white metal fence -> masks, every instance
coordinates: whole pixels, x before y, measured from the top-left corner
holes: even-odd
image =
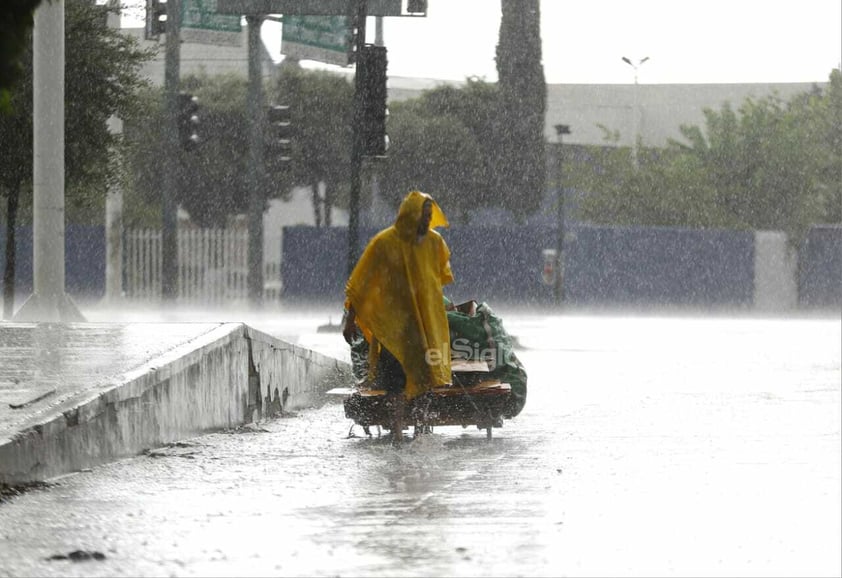
[[[235,229],[180,229],[177,234],[177,300],[182,303],[206,304],[248,302],[247,278],[248,266],[248,231]],[[123,262],[124,276],[123,288],[126,298],[142,301],[158,301],[161,297],[161,230],[140,229],[126,231]],[[280,267],[278,263],[267,263],[264,267],[264,301],[270,302],[280,300]]]

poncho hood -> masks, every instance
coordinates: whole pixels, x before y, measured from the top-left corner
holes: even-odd
[[[402,201],[398,211],[398,215],[394,226],[402,238],[411,238],[416,235],[418,224],[421,218],[424,203],[429,200],[432,205],[432,216],[429,227],[431,230],[438,227],[448,227],[449,223],[443,212],[439,206],[429,194],[418,191],[411,191]]]

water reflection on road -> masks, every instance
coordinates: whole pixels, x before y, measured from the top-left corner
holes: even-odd
[[[337,402],[229,432],[214,433],[57,481],[54,487],[28,494],[0,506],[0,574],[12,576],[215,575],[399,576],[718,575],[840,575],[840,486],[840,324],[839,320],[685,319],[675,318],[545,317],[524,315],[505,318],[506,327],[524,345],[517,353],[529,372],[529,397],[523,412],[496,431],[490,443],[477,429],[441,428],[397,451],[384,438],[346,437],[351,425]],[[293,338],[324,352],[342,349],[339,336],[305,330]],[[46,561],[50,555],[79,549],[101,551],[103,561]]]

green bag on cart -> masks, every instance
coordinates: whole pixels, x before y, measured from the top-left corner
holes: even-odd
[[[485,302],[479,304],[470,302],[458,306],[456,310],[447,311],[453,355],[471,360],[488,362],[490,370],[489,376],[511,385],[512,399],[502,417],[509,418],[519,414],[525,404],[527,392],[527,375],[524,367],[514,352],[513,340],[503,326],[502,321]]]

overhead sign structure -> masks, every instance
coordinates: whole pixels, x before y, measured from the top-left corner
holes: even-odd
[[[242,46],[242,36],[241,17],[237,15],[226,14],[218,11],[218,0],[182,0],[181,39],[186,42],[228,46]]]
[[[349,66],[349,44],[350,40],[349,19],[344,16],[306,16],[284,15],[281,48],[282,54],[300,59],[311,60],[342,66]]]
[[[255,15],[271,14],[325,16],[349,15],[354,13],[357,0],[217,0],[217,9],[220,14]],[[416,0],[367,0],[366,11],[367,16],[426,16],[426,2],[420,2]]]

